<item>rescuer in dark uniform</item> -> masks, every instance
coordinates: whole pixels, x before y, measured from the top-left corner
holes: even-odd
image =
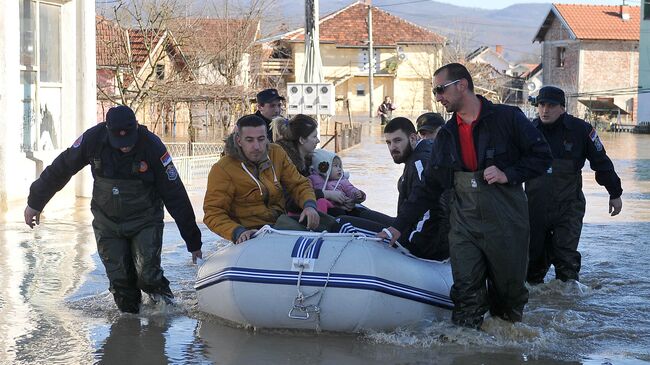
[[[84,132],[71,147],[59,155],[31,186],[27,206],[24,213],[26,224],[33,228],[35,224],[39,224],[40,214],[51,198],[66,185],[70,178],[85,166],[91,164],[94,181],[91,209],[94,218],[92,223],[97,243],[98,253],[105,267],[115,302],[122,312],[138,313],[142,290],[151,296],[154,301],[163,300],[170,304],[173,295],[161,267],[161,256],[164,212],[163,203],[175,220],[194,262],[202,257],[201,236],[189,198],[170,156],[160,139],[137,122],[133,111],[127,106],[115,106],[107,112],[105,123],[100,123]]]
[[[591,169],[595,171],[595,178],[598,184],[605,187],[609,194],[609,211],[613,217],[622,210],[622,191],[621,182],[594,128],[586,122],[565,112],[565,94],[560,88],[545,85],[539,92],[536,101],[539,116],[533,122],[537,129],[544,135],[550,146],[553,156],[553,163],[545,174],[526,183],[526,192],[528,196],[530,223],[531,232],[527,281],[532,284],[542,283],[551,264],[555,266],[556,278],[565,281],[572,279],[578,281],[581,264],[581,256],[577,249],[580,237],[585,209],[585,199],[582,189],[582,178],[581,171],[587,158],[590,162]]]

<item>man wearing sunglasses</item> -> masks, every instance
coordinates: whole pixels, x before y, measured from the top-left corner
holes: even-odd
[[[447,111],[453,113],[451,118],[440,130],[434,144],[430,162],[424,172],[424,183],[412,192],[395,223],[389,230],[394,239],[426,210],[435,205],[444,189],[453,188],[453,198],[450,205],[450,256],[454,282],[450,295],[455,304],[451,320],[457,325],[479,329],[488,310],[492,315],[512,322],[521,321],[524,307],[528,299],[528,292],[525,286],[529,236],[528,206],[522,183],[543,173],[550,166],[552,158],[548,145],[540,133],[518,108],[494,103],[474,93],[472,77],[463,65],[452,62],[434,72],[434,95]]]

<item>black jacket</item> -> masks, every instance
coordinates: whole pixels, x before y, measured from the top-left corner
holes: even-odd
[[[621,181],[616,173],[612,162],[609,158],[594,128],[588,123],[565,112],[558,120],[550,124],[543,124],[539,118],[535,119],[533,123],[544,136],[549,144],[554,158],[571,158],[574,162],[575,171],[581,171],[587,158],[590,162],[590,168],[595,171],[595,178],[598,184],[606,188],[612,200],[622,195]],[[566,152],[567,146],[571,146],[570,151]],[[569,152],[571,156],[566,156]]]
[[[548,145],[542,135],[518,108],[501,104],[495,104],[478,95],[482,105],[481,111],[473,131],[473,135],[479,170],[494,165],[504,172],[508,179],[508,184],[518,185],[545,172],[551,164],[552,156]],[[411,193],[407,201],[402,206],[394,227],[402,232],[414,222],[428,209],[437,203],[442,192],[453,187],[454,172],[467,170],[462,162],[456,113],[454,113],[449,121],[442,127],[435,140],[429,165],[425,170],[423,183]]]
[[[263,116],[259,110],[255,112],[255,115],[258,116],[264,120],[266,124],[267,128],[267,135],[269,142],[273,142],[273,136],[271,128],[271,123],[272,121]]]
[[[143,126],[138,127],[138,141],[132,151],[125,154],[109,145],[106,123],[99,123],[82,134],[72,146],[63,152],[43,171],[38,179],[31,184],[28,204],[31,208],[41,211],[53,196],[66,185],[70,178],[87,165],[91,164],[93,179],[98,176],[113,179],[140,179],[146,184],[154,185],[157,193],[178,225],[181,234],[187,245],[188,251],[194,251],[201,248],[201,235],[188,195],[182,182],[162,141]]]

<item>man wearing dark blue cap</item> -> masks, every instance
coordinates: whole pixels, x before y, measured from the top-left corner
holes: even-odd
[[[562,89],[552,86],[546,86],[540,89],[536,100],[539,117],[532,122],[545,137],[551,148],[554,161],[545,174],[529,181],[526,185],[526,192],[528,196],[530,224],[530,243],[527,281],[532,284],[542,284],[551,264],[555,266],[555,277],[563,281],[578,280],[581,263],[581,256],[577,249],[580,237],[585,209],[585,199],[582,189],[582,178],[581,171],[587,158],[590,162],[590,166],[595,172],[595,179],[599,185],[605,186],[609,194],[609,211],[612,216],[619,214],[622,208],[622,193],[621,182],[594,128],[586,122],[565,112],[565,94]]]
[[[265,121],[267,128],[267,134],[269,142],[273,142],[273,139],[271,127],[271,122],[273,118],[281,115],[282,107],[282,102],[286,99],[278,94],[277,89],[265,89],[257,94],[256,98],[258,111],[254,114],[260,117]]]
[[[134,112],[128,106],[115,106],[106,113],[106,122],[100,123],[84,132],[68,149],[59,155],[31,186],[27,206],[24,213],[25,222],[32,228],[40,222],[40,214],[51,198],[66,185],[70,178],[85,166],[91,164],[94,181],[91,209],[93,216],[93,226],[99,255],[105,267],[110,283],[110,290],[119,309],[123,312],[138,313],[141,301],[141,289],[155,301],[163,300],[167,303],[172,302],[173,295],[161,267],[161,256],[164,212],[163,204],[175,220],[194,262],[202,257],[201,236],[189,198],[168,151],[160,139],[137,122]]]

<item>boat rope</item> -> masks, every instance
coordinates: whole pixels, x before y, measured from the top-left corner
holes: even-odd
[[[293,306],[287,315],[293,319],[298,319],[305,320],[309,319],[312,314],[316,317],[315,323],[317,332],[321,332],[320,319],[320,304],[330,279],[331,273],[343,252],[352,241],[360,237],[351,237],[339,251],[333,261],[328,270],[324,286],[307,295],[304,295],[301,289],[301,280],[303,271],[305,267],[304,265],[300,265],[298,274],[297,285],[297,295],[294,299]],[[304,301],[316,295],[319,294],[316,304],[305,304]],[[304,252],[308,252],[311,245],[318,240],[314,240]],[[317,238],[322,239],[324,233]]]

